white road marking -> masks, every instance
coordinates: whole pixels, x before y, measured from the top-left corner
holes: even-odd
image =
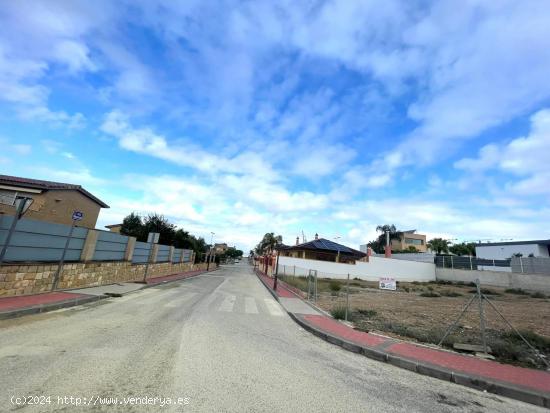
[[[276,316],[283,316],[284,314],[281,308],[277,302],[272,299],[264,299],[267,308],[271,315]]]
[[[232,295],[228,295],[221,304],[219,308],[219,311],[227,312],[231,312],[233,311],[236,299],[236,296]]]
[[[245,300],[245,312],[249,314],[258,314],[258,310],[256,304],[255,299],[251,297],[246,297]]]

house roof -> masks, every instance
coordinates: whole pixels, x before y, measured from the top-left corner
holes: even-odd
[[[307,250],[326,251],[335,253],[339,253],[345,255],[349,255],[363,257],[367,255],[362,252],[323,238],[320,238],[315,240],[293,246],[280,249],[291,250]]]
[[[120,227],[124,224],[121,223],[117,224],[105,225],[105,228],[113,228]]]
[[[550,239],[546,239],[548,240],[539,240],[517,241],[504,242],[486,243],[476,243],[474,247],[493,246],[517,245],[528,245],[533,244],[546,245],[550,245]]]
[[[82,186],[78,185],[49,181],[26,178],[4,175],[0,175],[0,184],[16,186],[27,188],[46,190],[75,190],[81,193],[99,205],[103,208],[109,208],[109,206],[98,198],[93,195],[89,192],[85,190]]]

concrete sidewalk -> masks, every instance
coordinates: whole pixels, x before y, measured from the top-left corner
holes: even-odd
[[[166,276],[148,279],[146,283],[128,282],[105,285],[72,290],[0,298],[0,320],[19,317],[21,316],[51,311],[84,304],[115,296],[118,297],[132,292],[164,283],[182,280],[191,277],[205,273],[208,271],[190,271],[192,272],[179,273]]]
[[[365,356],[422,374],[541,406],[550,408],[550,372],[517,367],[454,352],[358,331],[318,310],[303,299],[303,293],[279,280],[277,291],[273,290],[273,279],[256,270],[256,275],[297,323],[307,330],[327,341],[340,346],[347,350],[365,355]]]

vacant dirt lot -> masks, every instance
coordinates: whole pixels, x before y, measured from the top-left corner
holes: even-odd
[[[354,327],[360,330],[378,332],[385,335],[428,343],[437,343],[462,310],[475,291],[475,286],[469,285],[425,283],[400,283],[397,291],[377,290],[377,283],[353,280],[350,283],[350,306]],[[508,292],[497,288],[484,289],[485,294],[502,314],[536,346],[543,355],[550,357],[550,298],[535,298],[523,291]],[[487,339],[493,355],[500,361],[524,366],[541,368],[545,366],[511,330],[501,318],[488,304],[484,302],[484,310],[486,319]],[[454,332],[444,344],[451,348],[454,342],[480,344],[479,311],[477,300],[475,300],[460,321]],[[337,281],[319,280],[317,304],[338,318],[342,315],[337,311],[345,306],[345,281]],[[286,279],[288,282],[305,290],[303,280]],[[425,295],[436,295],[431,297]]]

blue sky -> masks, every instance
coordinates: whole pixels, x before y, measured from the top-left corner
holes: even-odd
[[[98,226],[120,222],[128,212],[158,212],[193,233],[234,244],[248,251],[268,230],[282,234],[288,244],[303,230],[310,239],[315,232],[355,247],[374,238],[377,224],[393,223],[398,227],[456,240],[548,238],[550,230],[550,46],[550,8],[547,1],[360,1],[255,2],[233,1],[140,2],[32,1],[4,2],[0,14],[0,173],[81,184],[112,207],[101,212]]]

